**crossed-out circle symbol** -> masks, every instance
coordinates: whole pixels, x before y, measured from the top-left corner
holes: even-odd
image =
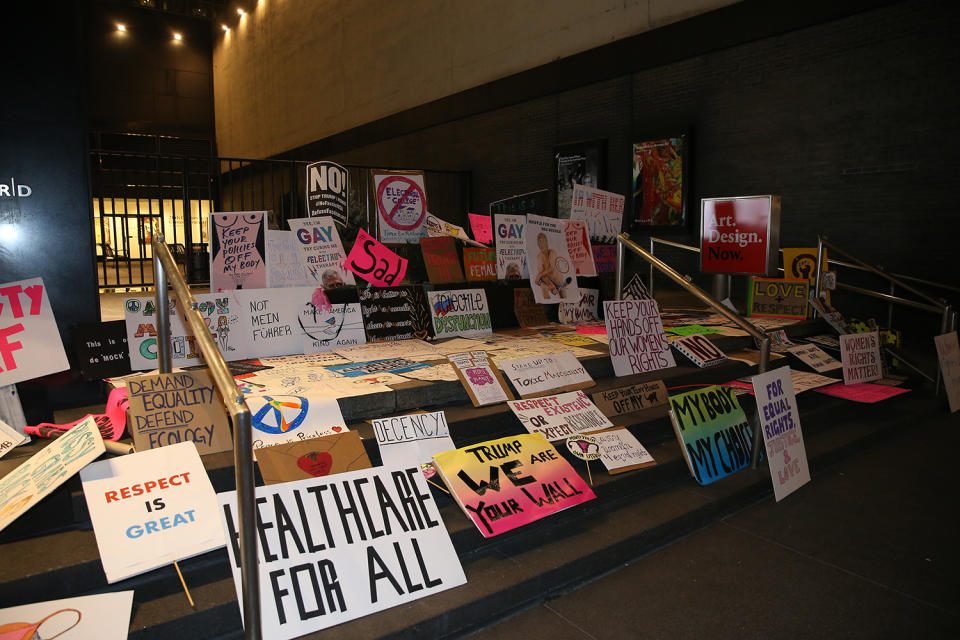
[[[377,190],[377,202],[384,221],[390,226],[398,230],[407,231],[415,229],[421,224],[426,213],[425,200],[425,194],[420,186],[408,178],[401,176],[390,176],[381,183]],[[383,198],[386,188],[397,183],[405,183],[405,190],[389,211],[385,205]]]
[[[261,431],[272,434],[284,434],[296,429],[304,422],[308,411],[309,403],[307,398],[295,396],[281,396],[290,400],[280,400],[281,395],[277,397],[269,396],[263,396],[265,403],[252,417],[252,426]],[[299,409],[299,413],[291,421],[287,422],[283,414],[283,408]],[[273,420],[273,424],[267,424],[264,420],[269,415]]]

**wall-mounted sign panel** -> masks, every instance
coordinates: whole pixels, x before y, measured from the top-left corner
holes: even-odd
[[[701,272],[753,275],[770,275],[778,268],[781,196],[764,195],[756,196],[721,198],[704,198],[701,202]]]

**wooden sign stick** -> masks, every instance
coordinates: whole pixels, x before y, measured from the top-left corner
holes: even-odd
[[[590,486],[593,486],[592,474],[591,472],[590,465],[589,461],[586,461],[586,463],[588,474],[588,478]]]
[[[189,603],[191,607],[195,609],[195,605],[194,601],[186,584],[180,568],[177,561],[174,561],[173,564],[179,577],[182,587],[185,593]]]

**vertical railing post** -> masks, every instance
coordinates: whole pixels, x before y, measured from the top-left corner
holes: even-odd
[[[887,329],[892,331],[892,327],[894,307],[894,303],[892,302],[888,302],[887,321]],[[894,296],[896,292],[896,288],[895,283],[891,282],[889,288],[889,295]]]
[[[815,270],[815,285],[814,289],[815,297],[819,299],[821,291],[823,255],[823,237],[818,234],[818,243]],[[817,310],[814,307],[813,317],[815,318],[819,315]]]
[[[953,324],[954,324],[954,313],[951,305],[947,304],[944,308],[942,313],[940,335],[950,332]],[[937,366],[937,373],[935,385],[935,395],[939,395],[942,379],[942,371],[938,357]]]
[[[655,271],[654,267],[652,263],[648,264],[649,274],[649,285],[648,290],[649,294],[653,299],[654,295],[654,275]],[[652,235],[649,240],[649,249],[651,256],[655,256],[655,252],[654,248],[655,244],[655,240]]]
[[[615,270],[615,300],[621,300],[622,295],[623,275],[625,252],[625,248],[622,241],[618,236],[617,241],[616,272]]]
[[[160,373],[170,373],[172,368],[171,353],[170,315],[167,276],[159,256],[157,247],[165,242],[164,236],[154,227],[152,247],[155,288],[155,299],[157,319],[157,327],[158,337],[157,341],[158,369]]]
[[[254,537],[256,530],[255,484],[252,457],[252,423],[250,410],[232,412],[234,431],[234,445],[238,515],[240,535],[242,591],[245,635],[248,640],[257,640],[261,638],[261,617],[258,572],[257,542]],[[243,404],[243,398],[238,391],[236,396],[232,401],[237,404]],[[246,456],[250,460],[241,460],[241,456]]]
[[[759,415],[754,426],[751,467],[756,469],[759,461],[762,441],[762,435],[760,427],[761,421]],[[762,374],[768,371],[769,365],[771,346],[771,338],[767,335],[760,343],[760,360],[758,366],[758,374]]]

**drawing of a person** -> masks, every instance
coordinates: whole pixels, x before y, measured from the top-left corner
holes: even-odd
[[[537,234],[537,244],[540,251],[537,257],[538,270],[533,282],[540,287],[542,296],[546,299],[556,296],[563,297],[562,290],[562,275],[556,270],[557,252],[549,246],[548,239],[545,233],[541,232]]]
[[[221,315],[219,317],[216,331],[218,340],[220,344],[221,353],[230,349],[228,345],[228,337],[230,330],[228,324],[227,316]]]

